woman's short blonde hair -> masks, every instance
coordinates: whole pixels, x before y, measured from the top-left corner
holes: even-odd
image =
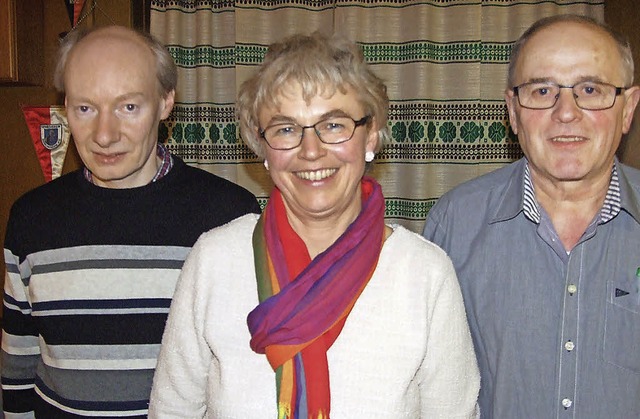
[[[265,107],[279,107],[278,101],[284,90],[292,83],[298,83],[302,90],[303,99],[308,102],[315,96],[331,97],[337,90],[345,94],[349,87],[356,93],[367,115],[372,115],[378,130],[378,151],[389,138],[389,131],[387,126],[389,102],[385,85],[382,80],[375,75],[365,61],[362,51],[356,43],[338,35],[327,36],[317,32],[307,36],[299,34],[287,38],[270,46],[258,71],[241,85],[236,105],[242,139],[260,158],[265,158],[265,143],[259,136],[259,115],[260,111]]]

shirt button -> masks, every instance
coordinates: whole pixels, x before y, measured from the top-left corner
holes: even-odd
[[[576,292],[577,290],[577,286],[573,284],[570,284],[567,288],[568,292],[571,294],[577,293]]]
[[[564,346],[567,351],[571,351],[575,348],[575,344],[571,341],[567,341]]]
[[[562,404],[565,409],[568,408],[570,408],[572,404],[572,400],[568,398],[566,398],[562,400]]]

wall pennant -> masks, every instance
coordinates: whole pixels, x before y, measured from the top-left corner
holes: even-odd
[[[35,150],[43,172],[46,181],[48,182],[60,176],[62,172],[62,169],[70,139],[70,135],[64,106],[22,106],[22,110],[34,145]]]
[[[80,14],[84,6],[85,0],[63,0],[65,3],[68,15],[70,20],[71,26],[73,29],[77,25],[80,18]]]

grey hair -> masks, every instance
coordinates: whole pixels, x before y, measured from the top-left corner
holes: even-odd
[[[520,37],[515,43],[511,51],[510,60],[508,68],[508,88],[513,88],[515,85],[515,68],[521,52],[525,44],[533,35],[546,28],[557,23],[570,22],[588,25],[595,27],[605,32],[615,41],[622,59],[622,68],[625,87],[629,87],[633,84],[634,76],[634,62],[630,44],[628,38],[614,30],[610,27],[591,18],[586,16],[567,14],[563,14],[546,17],[541,19],[532,24]]]
[[[163,96],[176,89],[177,81],[177,68],[173,58],[166,47],[157,39],[148,33],[121,26],[110,26],[123,29],[132,33],[145,43],[149,48],[155,58],[157,74],[156,75],[162,91]],[[54,73],[54,85],[57,90],[63,93],[65,92],[64,75],[69,56],[74,47],[78,45],[78,43],[91,34],[109,27],[108,25],[101,27],[96,27],[76,29],[70,32],[61,42],[58,52],[58,56],[56,66]]]
[[[278,100],[284,89],[294,81],[301,86],[303,99],[308,102],[317,95],[332,96],[336,91],[345,92],[349,88],[354,90],[366,113],[375,119],[378,130],[378,141],[376,152],[391,137],[387,126],[389,101],[385,84],[373,72],[365,61],[363,53],[359,46],[354,42],[338,35],[328,36],[316,32],[310,35],[297,34],[270,45],[262,64],[256,73],[241,85],[236,105],[242,139],[262,159],[265,155],[265,144],[259,137],[259,111],[265,107],[278,107]]]

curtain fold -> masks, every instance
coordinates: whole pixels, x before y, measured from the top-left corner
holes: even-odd
[[[272,184],[262,163],[240,140],[234,113],[234,102],[238,86],[260,65],[269,44],[295,32],[339,32],[359,43],[375,72],[386,81],[391,102],[389,124],[393,138],[376,158],[371,174],[381,183],[386,201],[385,219],[420,233],[428,210],[442,194],[462,182],[500,167],[520,157],[521,153],[517,140],[509,128],[503,97],[506,84],[508,58],[512,44],[529,25],[541,17],[565,13],[583,14],[604,21],[604,0],[564,1],[503,0],[359,1],[246,1],[151,0],[150,31],[167,45],[178,65],[179,75],[175,109],[161,127],[160,134],[172,152],[184,158],[186,162],[225,177],[250,189],[265,206]]]

